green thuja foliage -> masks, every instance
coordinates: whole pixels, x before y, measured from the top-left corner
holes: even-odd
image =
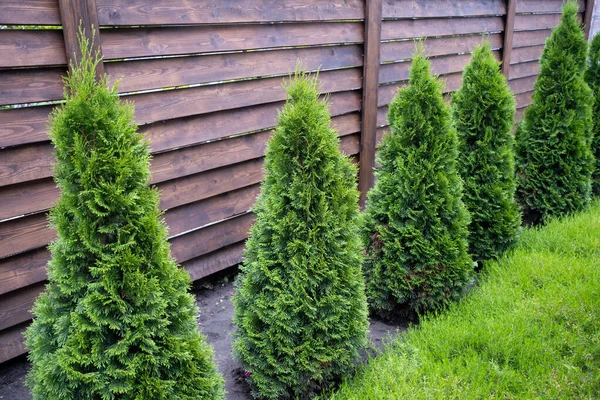
[[[414,56],[408,86],[401,88],[389,107],[388,119],[392,132],[384,136],[378,155],[379,167],[376,172],[376,184],[369,193],[364,218],[364,239],[368,258],[364,268],[367,281],[367,295],[372,308],[385,314],[409,308],[418,312],[440,309],[459,296],[473,276],[473,264],[468,252],[467,242],[469,215],[462,201],[462,183],[457,170],[457,137],[451,122],[451,113],[442,96],[443,85],[431,74],[429,62],[420,52]]]
[[[593,103],[593,95],[584,80],[586,62],[587,42],[577,19],[578,3],[570,0],[563,7],[562,21],[553,31],[547,41],[540,60],[540,73],[534,86],[532,105],[527,108],[522,122],[515,132],[516,148],[517,196],[527,221],[532,223],[543,222],[550,216],[557,216],[583,209],[590,202],[591,178],[594,162],[591,150],[592,128],[591,112]]]
[[[50,247],[52,258],[49,264],[47,291],[38,298],[33,311],[34,319],[26,334],[26,342],[32,367],[27,380],[34,399],[62,400],[85,399],[224,399],[223,382],[214,365],[212,351],[197,328],[195,299],[188,292],[190,281],[186,271],[178,268],[171,256],[165,227],[162,222],[157,191],[149,187],[149,154],[147,143],[136,132],[132,104],[120,104],[116,88],[108,89],[106,76],[96,82],[95,71],[99,58],[91,52],[88,40],[80,39],[83,57],[66,79],[66,103],[51,115],[50,135],[55,147],[55,179],[61,191],[60,199],[50,214],[51,223],[58,231],[58,238]]]
[[[287,101],[281,112],[274,134],[268,145],[265,161],[266,177],[255,208],[256,222],[252,229],[233,301],[235,308],[234,323],[237,327],[234,344],[235,353],[248,373],[255,397],[271,399],[308,398],[329,387],[350,371],[366,341],[368,323],[364,282],[361,269],[362,257],[358,220],[358,192],[356,188],[356,169],[338,149],[339,140],[334,130],[330,128],[330,117],[327,104],[319,100],[317,77],[310,77],[298,71],[287,85]]]
[[[592,151],[595,158],[595,167],[592,176],[592,190],[596,195],[600,196],[600,33],[597,33],[593,39],[590,47],[588,67],[585,74],[586,82],[593,91],[594,101],[593,114],[593,127],[592,132],[593,136],[592,145]]]
[[[487,42],[475,49],[471,62],[465,68],[461,87],[452,97],[454,119],[459,141],[458,168],[464,183],[464,202],[471,216],[471,222],[469,226],[469,247],[472,257],[477,261],[481,262],[498,257],[516,241],[521,223],[521,214],[515,199],[516,184],[514,166],[513,138],[510,132],[514,123],[515,105],[514,97]]]

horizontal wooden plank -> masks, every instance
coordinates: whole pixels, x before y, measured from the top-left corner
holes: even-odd
[[[523,93],[532,91],[537,78],[537,74],[532,76],[510,80],[509,85],[511,89],[515,95]]]
[[[516,11],[518,13],[561,13],[562,6],[564,5],[564,0],[517,0]],[[582,0],[580,0],[580,11],[584,12],[585,6],[585,2]]]
[[[317,24],[288,23],[282,24],[239,25],[221,26],[164,27],[127,29],[107,29],[102,31],[101,37],[103,54],[105,59],[115,59],[175,55],[211,52],[219,52],[295,46],[306,46],[345,43],[361,43],[363,39],[363,24],[359,22],[326,22]]]
[[[4,186],[52,176],[51,166],[55,161],[52,145],[48,142],[32,144],[12,148],[0,149],[0,186]]]
[[[0,259],[16,254],[39,248],[45,246],[55,238],[55,232],[48,228],[48,223],[46,215],[43,212],[26,217],[7,221],[0,224]]]
[[[377,127],[381,127],[389,125],[387,118],[388,106],[383,106],[378,108],[377,115]]]
[[[286,98],[286,92],[282,84],[284,80],[278,77],[257,80],[234,82],[221,85],[211,85],[199,87],[148,93],[137,95],[127,96],[127,100],[135,101],[135,114],[136,122],[140,124],[175,118],[267,103],[281,101]],[[362,83],[362,68],[351,68],[334,71],[325,71],[319,74],[320,90],[324,93],[346,91],[360,88]]]
[[[192,280],[197,280],[226,269],[242,262],[243,258],[243,253],[245,249],[245,241],[241,241],[210,253],[190,260],[183,263],[183,267],[188,271]]]
[[[431,38],[424,42],[424,52],[426,56],[430,57],[472,52],[476,45],[481,45],[483,39],[481,35],[472,35],[470,36]],[[415,51],[415,42],[411,40],[385,42],[381,44],[381,62],[386,62],[410,59]],[[502,46],[502,34],[485,35],[490,41],[492,48],[496,49]]]
[[[274,2],[270,0],[238,0],[234,2],[209,2],[202,0],[190,0],[183,2],[174,2],[170,0],[146,0],[142,2],[133,2],[129,0],[97,0],[99,24],[104,25],[167,25],[241,23],[284,21],[312,21],[364,19],[364,8],[363,1],[359,0],[332,1],[326,0],[313,0],[309,2],[294,0],[282,0]]]
[[[139,91],[160,88],[240,79],[289,73],[293,72],[300,59],[304,69],[310,71],[334,69],[353,66],[362,66],[362,46],[350,45],[299,49],[292,49],[211,55],[106,63],[105,70],[110,76],[111,83],[121,78],[119,86],[119,92]]]
[[[47,129],[48,117],[54,106],[38,106],[36,107],[17,108],[5,110],[0,110],[0,148],[10,146],[20,145],[44,141],[48,141]]]
[[[45,287],[45,282],[40,282],[40,283],[29,286],[16,291],[5,294],[0,297],[0,331],[30,320],[32,317],[30,311],[36,299]]]
[[[23,323],[0,332],[0,343],[3,343],[0,347],[0,363],[2,363],[26,353],[27,350],[24,344],[24,339],[23,334],[29,323]]]
[[[398,89],[408,84],[408,81],[402,81],[404,82],[382,85],[379,87],[378,96],[378,108],[389,104],[394,97],[397,93]],[[462,81],[462,72],[458,72],[450,74],[441,76],[439,77],[445,84],[444,88],[443,93],[450,93],[455,91],[459,89]]]
[[[175,238],[171,242],[171,254],[181,263],[246,239],[248,236],[250,228],[254,222],[254,216],[251,212],[242,215]]]
[[[43,281],[47,278],[46,269],[47,264],[50,259],[50,253],[44,248],[40,248],[20,255],[0,260],[0,295],[29,285]]]
[[[512,50],[510,62],[511,64],[524,63],[539,60],[541,56],[543,50],[545,45],[540,45],[538,46],[532,46],[526,47],[516,48]]]
[[[504,22],[502,17],[475,17],[471,18],[432,19],[396,20],[383,21],[382,26],[382,40],[429,37],[481,33],[485,32],[490,33],[503,31]]]
[[[0,68],[9,68],[39,66],[66,65],[67,63],[62,30],[0,30],[0,59]]]
[[[527,106],[531,104],[531,102],[533,91],[529,91],[531,92],[527,92],[516,95],[515,97],[517,105],[517,108],[522,108]]]
[[[515,17],[515,23],[514,27],[515,31],[522,30],[532,30],[551,29],[559,24],[561,19],[561,14],[517,14]],[[583,17],[581,13],[579,13],[578,16],[579,21],[582,21]]]
[[[539,74],[540,68],[538,60],[529,62],[516,64],[511,65],[509,73],[509,79],[516,79]]]
[[[524,31],[515,32],[513,38],[513,48],[529,46],[544,45],[546,40],[550,35],[552,31],[551,29],[542,30]]]
[[[48,178],[4,187],[0,187],[0,221],[5,219],[12,218],[27,214],[45,211],[52,207],[59,195],[59,191],[51,178]]]
[[[506,13],[506,5],[504,0],[438,0],[434,1],[426,0],[407,0],[403,1],[391,0],[384,0],[382,12],[384,18],[417,18],[440,17],[470,16],[493,15],[500,15]]]
[[[61,23],[58,0],[2,0],[0,16],[0,25],[60,25]]]
[[[49,101],[62,100],[64,88],[63,81],[63,76],[66,75],[66,68],[60,68],[36,69],[24,69],[0,71],[0,105],[9,105],[23,103],[29,103]]]

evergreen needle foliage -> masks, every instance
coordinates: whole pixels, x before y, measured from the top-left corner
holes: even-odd
[[[591,147],[592,133],[592,109],[593,99],[591,91],[583,79],[586,65],[587,42],[577,19],[578,5],[577,1],[569,1],[563,7],[562,21],[553,31],[546,44],[540,60],[540,73],[534,86],[532,105],[527,108],[522,122],[516,132],[516,165],[518,185],[517,196],[528,222],[544,222],[547,218],[583,209],[590,201],[591,179],[594,163]]]
[[[265,162],[266,176],[255,210],[256,222],[252,229],[233,301],[235,307],[234,322],[236,326],[234,349],[249,375],[255,397],[271,399],[310,398],[323,389],[329,387],[350,370],[358,355],[358,350],[365,345],[368,323],[364,282],[361,269],[362,257],[358,223],[358,192],[356,188],[356,169],[338,149],[339,139],[330,125],[328,105],[318,99],[318,79],[297,71],[287,86],[287,101],[279,116],[278,124],[268,146]]]
[[[469,243],[471,256],[477,261],[484,261],[498,257],[516,241],[521,223],[520,211],[515,199],[516,183],[514,173],[514,162],[513,141],[511,130],[514,123],[515,105],[514,97],[487,42],[475,49],[471,62],[465,68],[461,87],[453,96],[453,113],[459,140],[458,168],[464,183],[464,202],[471,216],[471,222],[469,226]]]
[[[91,53],[89,42],[83,37],[80,41],[83,57],[66,79],[66,104],[51,115],[51,135],[56,154],[55,179],[61,191],[60,199],[50,214],[51,223],[57,229],[58,238],[50,247],[52,258],[49,264],[47,292],[38,297],[33,311],[35,318],[26,335],[32,366],[28,379],[34,399],[70,400],[77,399],[224,399],[223,382],[214,365],[212,351],[197,328],[195,299],[188,293],[190,276],[171,259],[166,229],[160,218],[158,192],[149,187],[149,153],[147,144],[136,132],[132,104],[120,104],[116,86],[108,90],[106,76],[97,82],[94,77],[99,55]]]
[[[451,113],[442,96],[442,84],[431,74],[429,61],[420,52],[414,57],[409,79],[409,86],[403,87],[390,104],[388,118],[392,132],[384,137],[378,155],[379,168],[376,172],[377,181],[374,188],[369,192],[364,223],[364,237],[368,258],[365,269],[367,292],[371,308],[386,313],[393,312],[400,306],[407,306],[418,312],[440,309],[459,296],[473,275],[473,264],[468,252],[467,242],[469,215],[462,201],[462,183],[457,170],[457,137],[451,123]]]
[[[600,196],[600,33],[597,33],[593,39],[590,47],[588,67],[586,71],[586,82],[592,90],[594,98],[593,117],[593,130],[592,151],[595,158],[595,167],[592,176],[592,189],[595,194]]]

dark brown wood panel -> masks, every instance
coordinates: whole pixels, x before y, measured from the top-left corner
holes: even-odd
[[[539,74],[540,70],[539,64],[538,60],[529,62],[516,64],[511,65],[509,79],[516,79]]]
[[[64,44],[63,35],[61,30],[0,30],[0,68],[10,68],[34,66],[63,65],[67,64]]]
[[[0,295],[32,284],[45,280],[47,276],[46,271],[47,264],[50,259],[50,253],[44,248],[40,248],[32,251],[5,259],[0,260]]]
[[[377,123],[378,127],[386,126],[389,125],[387,119],[388,106],[387,105],[378,108],[377,117]]]
[[[233,2],[190,0],[183,2],[168,0],[146,0],[142,2],[133,2],[129,0],[97,0],[100,25],[167,25],[239,23],[282,21],[313,21],[362,19],[364,15],[364,2],[360,0],[348,0],[341,2],[334,2],[326,0],[313,0],[309,2],[293,0],[282,0],[274,2],[270,0],[240,0]]]
[[[41,282],[21,289],[17,291],[11,292],[0,296],[0,331],[21,323],[28,321],[32,318],[30,311],[36,299],[45,287],[45,282]]]
[[[360,22],[328,22],[318,24],[296,23],[249,25],[211,26],[175,27],[140,28],[134,29],[111,29],[103,30],[101,36],[103,53],[106,59],[115,59],[172,55],[212,52],[218,52],[294,46],[308,46],[341,43],[361,43],[363,39],[363,28]]]
[[[547,29],[543,30],[525,31],[516,32],[514,33],[513,48],[529,46],[544,45],[546,40],[550,35],[552,31],[551,29]]]
[[[382,85],[379,88],[378,108],[384,106],[390,103],[397,93],[398,89],[408,84],[408,81],[402,81],[404,82]],[[446,93],[450,93],[458,90],[461,84],[462,80],[462,73],[460,72],[440,76],[440,78],[445,84],[443,92]]]
[[[476,45],[481,45],[483,41],[482,35],[475,35],[455,37],[433,38],[427,39],[424,43],[424,54],[429,57],[472,52]],[[387,62],[411,59],[415,51],[415,41],[393,41],[391,42],[385,42],[381,44],[381,62]],[[498,34],[484,35],[490,41],[492,48],[497,49],[502,47],[502,36]]]
[[[516,14],[517,0],[507,0],[507,12],[505,18],[504,38],[503,42],[502,55],[501,59],[502,61],[502,72],[505,77],[508,77],[510,69],[510,63],[512,50],[513,46],[514,36],[514,26]]]
[[[0,188],[0,221],[9,218],[17,217],[26,214],[49,210],[58,198],[59,191],[52,179],[48,178]]]
[[[243,257],[243,253],[245,249],[245,241],[241,241],[210,253],[185,262],[183,266],[189,273],[192,280],[196,280],[233,266],[242,262]]]
[[[533,46],[517,48],[513,49],[510,62],[511,64],[524,63],[539,60],[541,56],[542,52],[544,48],[544,45],[537,46]]]
[[[61,23],[58,5],[58,0],[2,0],[0,16],[0,25],[60,25]]]
[[[516,95],[515,97],[517,105],[517,108],[522,108],[527,106],[531,104],[531,102],[533,91],[529,91],[531,92],[527,92]]]
[[[248,235],[250,228],[254,221],[254,216],[251,212],[242,215],[196,231],[174,238],[171,242],[171,253],[180,263],[200,256],[246,239]]]
[[[34,107],[19,108],[4,110],[0,110],[0,148],[8,146],[12,146],[38,142],[48,140],[47,129],[48,118],[53,106],[38,106]]]
[[[266,79],[236,82],[219,85],[211,85],[194,88],[190,88],[157,92],[128,96],[127,99],[135,102],[135,115],[137,123],[145,123],[231,109],[284,100],[286,96],[282,78],[268,78]],[[361,87],[361,70],[357,68],[323,72],[319,75],[320,89],[325,93],[353,90]]]
[[[0,363],[4,362],[27,352],[24,343],[23,333],[28,325],[28,323],[23,323],[0,332],[0,343],[3,343],[0,347]]]
[[[517,0],[517,12],[522,13],[560,13],[565,0]],[[580,11],[584,11],[584,1],[580,0]]]
[[[537,78],[537,74],[532,76],[510,80],[509,85],[511,89],[515,95],[523,93],[532,91],[535,82]]]
[[[532,30],[551,29],[559,24],[561,19],[561,14],[518,14],[515,18],[515,30]],[[583,18],[582,13],[578,13],[578,18],[581,22]]]
[[[475,18],[429,19],[412,19],[389,21],[382,22],[382,40],[387,40],[407,38],[416,38],[438,36],[447,36],[463,34],[472,34],[484,32],[492,33],[502,31],[504,27],[504,22],[502,17],[473,17]]]
[[[442,17],[469,16],[494,15],[505,14],[506,8],[504,0],[468,0],[464,1],[452,0],[438,0],[434,1],[428,0],[406,0],[402,1],[392,0],[383,0],[383,18],[419,18]]]
[[[7,221],[0,223],[0,259],[45,246],[56,237],[55,231],[48,228],[48,223],[46,215],[43,212],[26,217]]]
[[[311,71],[335,69],[345,67],[362,65],[362,46],[354,45],[347,46],[331,46],[314,48],[265,51],[184,57],[107,63],[104,68],[110,76],[110,80],[113,84],[117,79],[121,79],[119,86],[119,92],[127,92],[202,83],[293,73],[297,63],[300,59],[304,69]]]
[[[27,145],[12,148],[0,149],[0,186],[4,186],[52,176],[51,164],[55,162],[52,145],[47,142]]]
[[[48,69],[24,69],[0,71],[0,101],[5,105],[9,105],[23,103],[30,103],[47,101],[62,100],[64,87],[62,79],[66,72],[66,68],[52,68]]]

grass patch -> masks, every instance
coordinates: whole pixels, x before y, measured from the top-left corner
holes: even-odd
[[[333,399],[551,399],[600,399],[600,203],[596,202],[588,211],[560,220],[553,221],[543,228],[524,230],[519,246],[500,260],[489,265],[479,286],[460,303],[440,315],[427,318],[391,344],[382,355],[372,360],[358,375],[344,383]]]

